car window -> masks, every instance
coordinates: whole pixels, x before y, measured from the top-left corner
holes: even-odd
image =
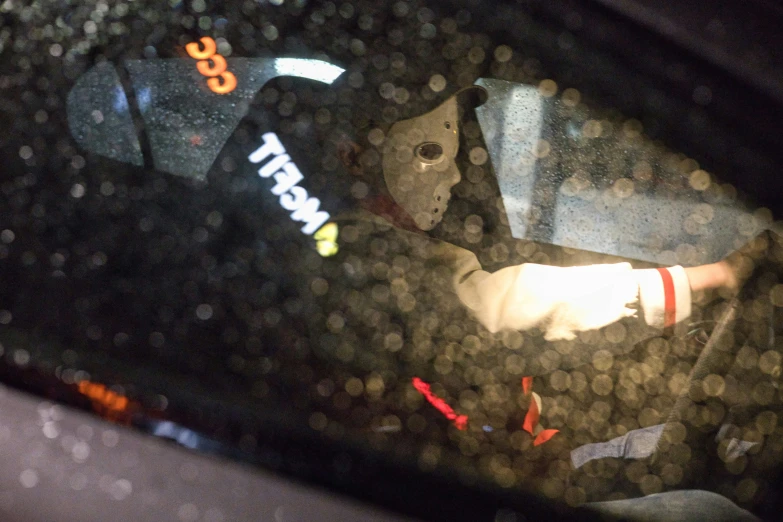
[[[777,468],[780,355],[777,337],[783,293],[779,277],[780,242],[773,212],[714,172],[725,166],[694,159],[655,124],[601,97],[598,75],[576,80],[545,61],[553,41],[559,53],[586,52],[574,38],[582,22],[576,11],[565,17],[565,31],[551,37],[551,23],[519,12],[522,37],[486,25],[477,5],[450,10],[428,2],[113,2],[82,6],[8,2],[2,5],[0,100],[5,126],[0,223],[0,338],[7,381],[184,444],[270,466],[297,470],[297,457],[272,452],[274,437],[368,453],[387,464],[493,492],[526,491],[572,506],[683,489],[709,489],[751,509],[763,503],[768,485],[760,476]],[[735,283],[695,290],[692,268],[711,266],[729,258]],[[336,482],[353,480],[350,457],[333,463]],[[713,93],[704,85],[689,102],[695,112],[709,105]]]

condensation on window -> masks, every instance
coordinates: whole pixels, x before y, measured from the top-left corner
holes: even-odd
[[[25,385],[64,390],[62,398],[121,424],[147,415],[151,431],[195,448],[232,446],[290,471],[297,465],[263,438],[271,431],[304,433],[313,444],[351,443],[426,473],[447,472],[465,484],[504,490],[528,490],[573,506],[682,489],[710,489],[750,509],[763,501],[771,473],[781,465],[780,323],[783,298],[781,230],[770,210],[756,206],[706,165],[670,147],[633,115],[591,99],[590,80],[571,86],[571,74],[550,72],[545,50],[592,52],[575,34],[582,21],[577,11],[566,13],[567,30],[555,35],[520,6],[518,36],[489,31],[475,9],[448,9],[427,1],[267,2],[157,2],[138,0],[74,6],[6,1],[0,11],[15,22],[0,29],[0,110],[12,115],[0,140],[5,156],[0,219],[0,353],[5,375],[25,375]],[[731,277],[712,287],[690,292],[685,270],[724,261]],[[193,58],[185,47],[208,36],[215,46],[209,58]],[[280,149],[251,161],[270,133],[280,140]],[[714,98],[707,86],[694,93],[693,104],[703,108]],[[493,287],[495,274],[512,274],[520,284]],[[334,464],[341,477],[351,477],[349,459]],[[299,218],[317,216],[304,234]],[[395,198],[391,177],[408,196]],[[217,78],[228,70],[236,86]],[[641,280],[655,282],[641,297]]]

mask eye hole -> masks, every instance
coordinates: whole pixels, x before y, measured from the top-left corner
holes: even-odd
[[[420,144],[415,150],[415,156],[422,161],[431,162],[438,162],[443,156],[443,149],[441,145],[433,142]]]
[[[451,126],[450,121],[449,123],[448,121],[444,123],[444,126],[447,130],[451,128]]]

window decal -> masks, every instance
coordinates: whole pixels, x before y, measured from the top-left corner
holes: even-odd
[[[339,233],[339,229],[337,223],[328,223],[320,228],[313,236],[316,241],[316,249],[321,257],[330,257],[336,255],[340,249],[337,243]]]
[[[204,76],[209,77],[206,83],[210,90],[218,94],[227,94],[231,92],[236,88],[237,82],[236,78],[233,73],[227,70],[227,63],[225,58],[216,52],[217,47],[215,41],[209,37],[204,37],[199,40],[204,46],[204,50],[200,49],[198,43],[193,42],[186,45],[186,52],[193,58],[199,60],[197,63],[197,70]]]
[[[217,76],[208,77],[206,89],[201,81],[205,77],[193,66],[192,57],[170,59],[126,60],[123,64],[129,73],[138,106],[149,140],[154,166],[157,170],[192,179],[203,180],[226,142],[248,112],[251,102],[268,81],[279,76],[294,76],[330,84],[345,70],[321,60],[290,58],[225,58],[227,69]],[[80,146],[90,152],[119,161],[143,166],[143,156],[130,113],[129,104],[114,65],[103,63],[95,66],[78,79],[68,96],[67,112],[70,131]],[[212,48],[202,43],[190,48],[198,56],[210,55]],[[204,72],[216,71],[215,66],[208,66]]]
[[[264,144],[247,157],[253,163],[261,163],[273,157],[258,170],[260,178],[272,178],[277,182],[271,189],[272,194],[280,196],[279,203],[285,210],[292,211],[291,218],[296,221],[306,222],[301,231],[308,235],[315,233],[330,217],[326,211],[319,211],[320,201],[316,198],[310,197],[305,189],[296,185],[304,178],[298,168],[291,160],[290,156],[285,153],[285,149],[276,134],[270,132],[263,135]]]

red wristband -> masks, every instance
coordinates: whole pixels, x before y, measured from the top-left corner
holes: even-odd
[[[665,268],[657,268],[658,271],[662,279],[664,290],[664,328],[668,328],[674,326],[676,322],[676,301],[674,281],[669,271]]]

